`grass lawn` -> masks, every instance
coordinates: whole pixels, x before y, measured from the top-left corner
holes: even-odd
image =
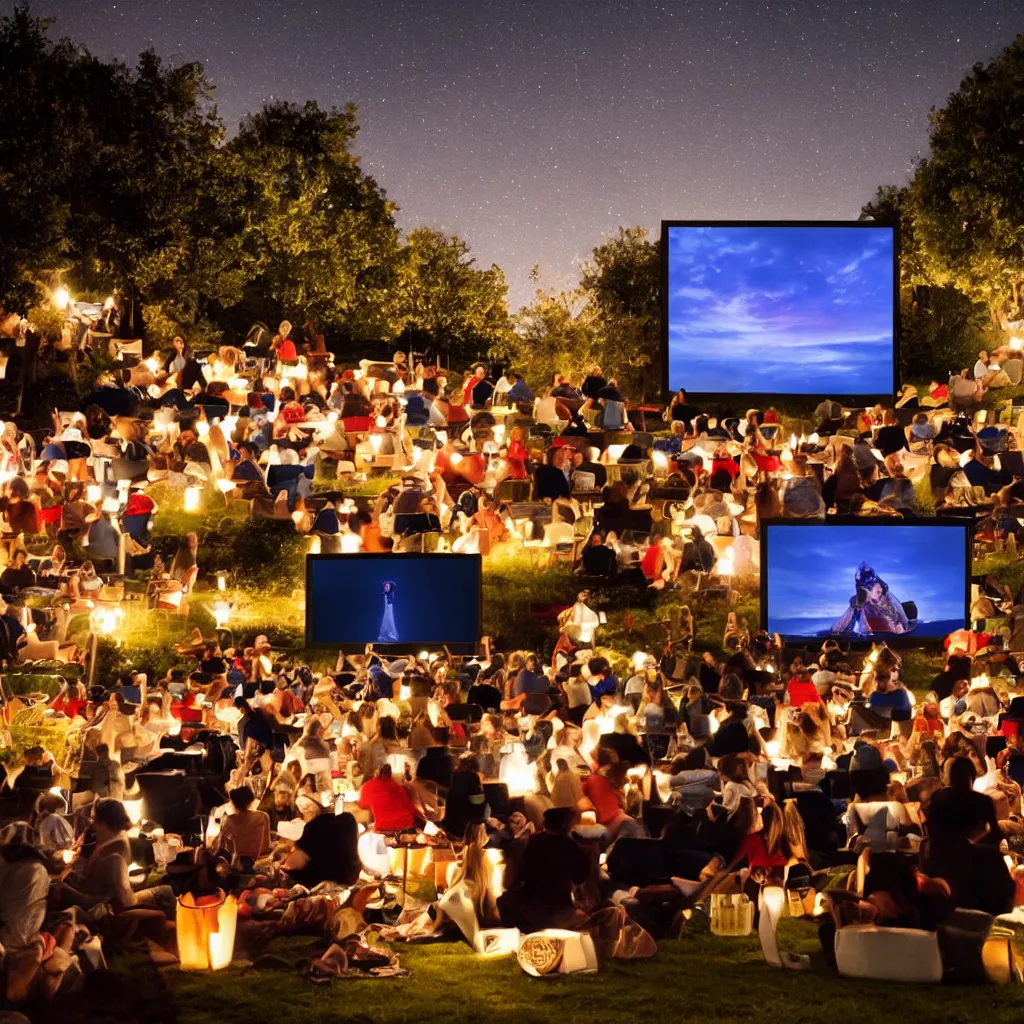
[[[959,1024],[1011,1024],[1024,1016],[1024,988],[1010,986],[928,987],[840,980],[824,966],[812,923],[785,920],[781,933],[785,948],[812,953],[815,967],[805,974],[767,968],[755,939],[730,939],[699,935],[661,944],[657,958],[648,962],[605,964],[597,974],[535,979],[526,975],[512,958],[486,961],[475,957],[464,944],[399,947],[402,963],[413,972],[407,979],[336,981],[322,988],[284,970],[254,972],[239,964],[217,974],[193,974],[135,966],[118,969],[108,988],[89,998],[89,1021],[178,1021],[199,1024],[226,1024],[285,1021],[467,1024],[480,1021],[514,1024],[584,1020],[597,1024],[649,1020],[701,1022],[747,1022],[769,1015],[787,1024],[846,1020],[864,1024],[950,1021]],[[309,959],[311,939],[278,940],[268,950],[288,960]],[[61,1015],[67,1024],[77,1024],[76,1010]]]

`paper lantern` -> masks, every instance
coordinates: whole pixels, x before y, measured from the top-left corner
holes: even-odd
[[[402,847],[394,847],[388,848],[388,854],[390,866],[390,873],[399,877],[406,877],[410,880],[433,880],[432,853],[432,847],[419,846],[414,848]],[[408,863],[408,872],[404,871],[406,859]]]
[[[386,875],[390,873],[391,862],[384,836],[375,832],[366,832],[359,836],[357,847],[360,861],[365,871],[373,875]]]
[[[499,772],[499,781],[508,786],[509,797],[521,797],[536,791],[537,785],[536,767],[529,763],[524,749],[521,743],[516,743],[512,750],[502,756]]]
[[[713,935],[740,937],[750,935],[753,929],[754,903],[744,894],[724,894],[716,893],[711,895],[711,915],[710,930]]]
[[[524,971],[535,977],[558,973],[563,974],[595,972],[598,966],[596,952],[592,937],[587,933],[555,929],[548,929],[521,936],[518,948],[518,961]]]
[[[201,488],[194,486],[190,486],[185,489],[184,500],[184,510],[187,512],[197,512],[199,509],[201,492]]]
[[[142,820],[144,813],[144,802],[142,798],[134,799],[124,800],[123,805],[130,821],[132,825],[138,826]]]
[[[176,920],[179,959],[182,970],[220,970],[229,965],[232,960],[237,920],[237,902],[234,896],[227,895],[220,889],[215,895],[196,898],[189,892],[178,898]]]

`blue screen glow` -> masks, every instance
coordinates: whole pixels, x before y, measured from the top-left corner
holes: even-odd
[[[670,388],[700,393],[821,395],[827,397],[892,394],[894,387],[894,231],[888,226],[739,226],[669,226],[667,238],[668,371]]]
[[[850,636],[901,631],[885,627],[891,620],[893,601],[902,607],[911,602],[915,606],[902,631],[921,638],[939,638],[965,626],[966,530],[928,525],[873,526],[814,524],[785,526],[766,525],[768,547],[767,562],[760,570],[767,573],[767,629],[789,637],[820,637],[833,632]],[[881,581],[889,596],[871,593],[871,583]],[[860,577],[860,609],[855,607]]]

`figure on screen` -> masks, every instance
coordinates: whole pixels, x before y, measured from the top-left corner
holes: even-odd
[[[396,625],[394,611],[394,601],[397,590],[396,584],[392,581],[386,581],[383,585],[383,614],[377,639],[377,643],[397,643],[400,639]]]
[[[862,562],[858,568],[855,577],[855,594],[850,600],[849,608],[831,629],[831,633],[849,633],[865,635],[879,633],[889,633],[902,634],[913,628],[903,606],[889,590],[888,586],[867,563]]]

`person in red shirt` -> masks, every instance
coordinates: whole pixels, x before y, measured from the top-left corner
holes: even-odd
[[[385,763],[379,770],[375,778],[370,779],[361,786],[359,797],[359,807],[370,810],[373,816],[375,829],[379,832],[401,831],[413,829],[415,820],[415,808],[407,789],[392,778],[392,769],[390,764]]]
[[[788,814],[777,803],[773,801],[765,805],[761,813],[762,825],[760,830],[749,833],[741,842],[734,858],[726,869],[734,872],[746,864],[751,874],[759,879],[780,884],[785,877],[787,866],[794,862],[807,864],[806,842],[802,822],[794,804]],[[722,857],[716,857],[705,871],[723,867]]]
[[[297,351],[293,340],[289,337],[292,327],[290,321],[282,321],[279,326],[278,334],[272,340],[271,351],[275,353],[278,359],[287,362],[297,362]]]
[[[507,479],[518,480],[524,480],[528,478],[526,467],[528,452],[524,444],[525,432],[522,427],[514,427],[511,432],[505,458],[508,469]]]
[[[618,764],[618,758],[614,751],[607,747],[598,747],[595,754],[594,771],[582,781],[583,795],[590,805],[589,809],[594,811],[598,823],[607,829],[609,841],[613,840],[623,825],[633,821],[624,811],[621,789],[614,784],[608,775],[615,772]]]

